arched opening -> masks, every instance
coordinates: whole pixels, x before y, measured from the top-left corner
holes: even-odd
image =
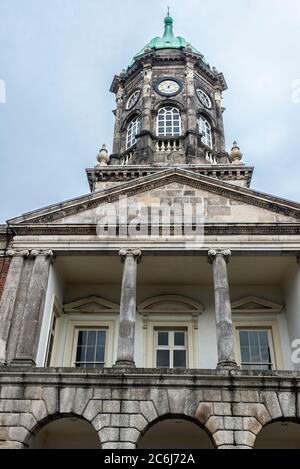
[[[201,141],[210,148],[212,149],[213,147],[213,141],[211,124],[209,122],[203,115],[200,115],[198,119],[198,123],[199,131],[202,135]]]
[[[140,132],[140,128],[141,124],[140,117],[137,115],[130,121],[127,128],[126,145],[126,149],[128,149],[132,147],[136,142],[136,135]]]
[[[211,440],[206,431],[193,421],[187,419],[180,416],[178,417],[172,417],[170,416],[161,420],[157,420],[151,424],[140,438],[137,444],[137,448],[142,449],[174,449],[178,448],[183,449],[213,449],[214,447]]]
[[[179,137],[181,134],[181,119],[179,110],[175,107],[171,106],[167,106],[162,108],[158,111],[157,118],[157,136],[162,137]]]
[[[255,442],[254,449],[300,449],[300,424],[290,421],[279,421],[268,424],[264,427],[258,434]]]
[[[32,449],[100,449],[101,446],[98,434],[91,424],[85,420],[74,416],[64,416],[51,421],[40,428],[31,439],[29,443],[29,448]]]

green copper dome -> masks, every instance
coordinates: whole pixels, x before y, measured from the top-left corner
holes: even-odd
[[[163,37],[155,37],[138,52],[135,56],[133,60],[130,65],[131,67],[135,62],[136,58],[148,51],[148,50],[153,49],[157,50],[158,49],[172,48],[174,49],[189,48],[193,52],[200,55],[202,54],[181,36],[174,37],[173,26],[173,18],[169,15],[164,18],[164,32]],[[204,59],[202,58],[203,62],[206,63]]]

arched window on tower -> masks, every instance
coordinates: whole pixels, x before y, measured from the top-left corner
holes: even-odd
[[[160,137],[177,137],[181,135],[181,119],[179,110],[177,108],[170,106],[166,106],[168,107],[161,108],[158,113],[157,118],[157,135]]]
[[[136,135],[139,133],[140,129],[140,120],[139,116],[135,116],[130,122],[127,128],[127,134],[126,145],[126,149],[128,149],[136,143]]]
[[[198,120],[199,132],[202,133],[202,137],[201,141],[206,145],[211,148],[213,147],[212,133],[211,126],[207,119],[204,116],[200,115]]]

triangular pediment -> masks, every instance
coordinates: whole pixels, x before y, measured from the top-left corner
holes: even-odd
[[[253,296],[249,296],[233,302],[231,306],[232,313],[280,313],[284,307],[277,303],[264,299]]]
[[[116,204],[123,196],[136,203],[144,205],[166,203],[171,206],[175,203],[190,203],[194,200],[203,201],[204,207],[205,223],[284,223],[300,221],[300,205],[296,203],[225,182],[214,178],[197,174],[191,171],[175,168],[170,168],[155,174],[142,177],[103,191],[98,191],[84,196],[28,213],[22,216],[8,221],[16,229],[21,225],[79,225],[84,226],[96,224],[99,220],[99,207],[109,204]]]
[[[119,305],[103,298],[96,296],[90,296],[64,305],[63,309],[65,313],[71,314],[78,313],[106,313],[119,312]]]

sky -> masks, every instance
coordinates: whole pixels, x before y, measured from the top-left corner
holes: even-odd
[[[203,53],[208,63],[224,73],[228,86],[223,99],[227,151],[231,148],[233,140],[237,140],[244,155],[244,163],[255,167],[252,187],[257,190],[300,202],[300,0],[165,0],[18,0],[0,0],[0,223],[28,211],[88,193],[89,189],[84,168],[96,165],[96,156],[103,142],[112,149],[114,118],[112,111],[115,107],[114,95],[108,91],[113,77],[128,65],[135,54],[154,36],[161,36],[163,32],[163,21],[168,5],[174,20],[174,34],[183,36]]]

